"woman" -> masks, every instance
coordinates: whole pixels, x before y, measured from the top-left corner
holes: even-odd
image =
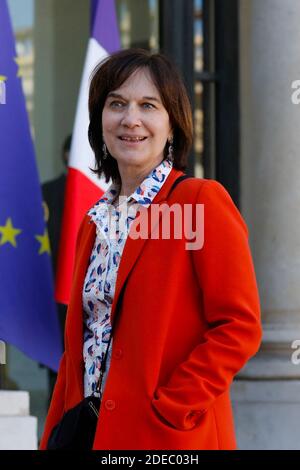
[[[248,241],[247,227],[225,189],[217,181],[193,178],[182,181],[174,188],[174,182],[183,174],[192,140],[192,114],[185,88],[174,66],[162,54],[151,54],[143,50],[133,49],[115,53],[97,67],[91,81],[89,100],[90,125],[89,139],[96,158],[96,173],[114,181],[104,195],[84,217],[78,235],[71,298],[68,310],[66,328],[66,349],[62,359],[41,445],[46,448],[49,435],[63,414],[91,394],[97,395],[100,368],[107,348],[107,366],[100,391],[102,399],[93,449],[236,449],[236,444],[229,392],[233,377],[257,351],[261,340],[260,311],[256,281]],[[203,243],[197,246],[188,243],[186,233],[179,237],[170,230],[170,237],[159,234],[168,221],[172,228],[179,222],[171,222],[167,208],[193,208],[187,221],[203,233]],[[198,207],[204,207],[205,222],[198,226]],[[164,208],[156,218],[150,211],[153,207]]]

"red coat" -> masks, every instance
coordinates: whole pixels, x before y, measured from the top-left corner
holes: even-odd
[[[198,250],[185,250],[185,239],[127,239],[119,268],[112,311],[113,322],[118,301],[119,316],[114,338],[111,364],[104,393],[93,449],[120,450],[155,449],[236,449],[236,444],[232,411],[229,393],[233,377],[258,350],[261,340],[260,307],[254,270],[248,243],[248,231],[243,219],[223,186],[215,181],[194,178],[183,182],[169,195],[172,182],[183,173],[173,169],[152,203],[203,203],[205,212],[204,247]],[[78,236],[71,299],[68,309],[66,328],[66,349],[61,361],[59,373],[45,427],[41,448],[45,448],[49,434],[64,412],[83,399],[83,337],[82,288],[90,255],[95,238],[95,224],[85,215]]]

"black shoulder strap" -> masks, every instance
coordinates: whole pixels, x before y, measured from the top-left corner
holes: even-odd
[[[188,178],[193,178],[185,174],[183,174],[174,181],[170,191],[170,194],[180,182]]]

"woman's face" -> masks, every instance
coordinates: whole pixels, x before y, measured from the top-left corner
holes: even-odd
[[[138,70],[127,79],[119,88],[108,94],[103,110],[102,119],[103,136],[109,152],[117,161],[119,166],[128,168],[130,166],[137,171],[154,168],[163,160],[163,152],[168,138],[173,137],[168,113],[162,103],[158,92],[147,69],[143,68]]]

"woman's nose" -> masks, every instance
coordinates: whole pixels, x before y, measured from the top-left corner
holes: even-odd
[[[132,127],[140,125],[141,123],[139,111],[135,106],[129,106],[124,109],[124,113],[122,118],[121,125],[127,126],[128,127]]]

